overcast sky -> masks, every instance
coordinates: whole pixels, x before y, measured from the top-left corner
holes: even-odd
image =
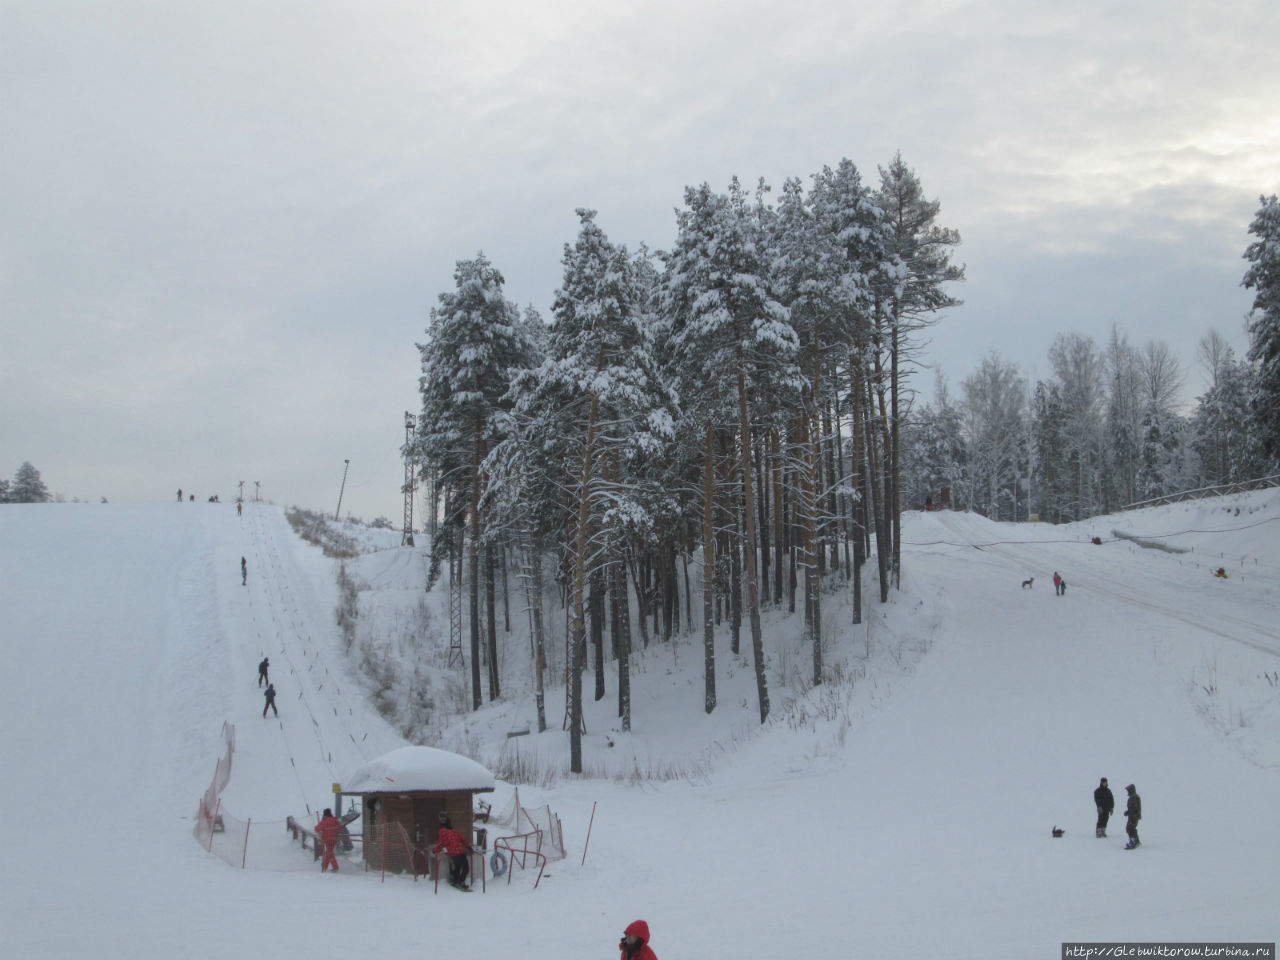
[[[1244,353],[1243,253],[1259,196],[1280,189],[1280,4],[1270,0],[1059,2],[802,0],[763,2],[242,0],[0,0],[0,477],[32,461],[52,492],[115,502],[172,498],[176,489],[231,499],[240,480],[275,502],[335,511],[346,458],[351,459],[342,512],[401,523],[403,413],[417,410],[418,348],[439,293],[453,289],[453,264],[482,250],[505,275],[508,298],[548,313],[580,205],[599,210],[597,221],[614,242],[668,248],[685,185],[781,182],[851,158],[870,182],[898,150],[942,208],[939,223],[960,230],[964,305],[943,315],[926,355],[955,388],[995,348],[1031,381],[1048,376],[1047,350],[1055,334],[1074,330],[1104,342],[1116,322],[1132,342],[1167,341],[1187,374],[1187,400],[1204,390],[1195,344],[1213,328]]]

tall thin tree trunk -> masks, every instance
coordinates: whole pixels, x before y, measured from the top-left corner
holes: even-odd
[[[813,427],[816,421],[812,396],[807,389],[802,400],[798,419],[797,440],[804,456],[804,468],[800,476],[800,491],[802,519],[804,563],[804,627],[807,643],[813,653],[813,683],[821,683],[822,663],[820,612],[820,547],[816,514],[818,509],[817,478],[820,467],[819,440]]]
[[[633,555],[629,555],[632,579],[635,585],[638,609],[637,614],[637,623],[640,629],[643,648],[647,649],[650,643],[648,628],[648,601],[647,576],[645,572],[647,565],[644,560],[637,561]]]
[[[770,578],[770,520],[769,487],[767,475],[768,469],[768,457],[763,455],[758,458],[756,463],[758,498],[759,548],[761,564],[760,577],[763,585],[762,594],[767,597]]]
[[[604,570],[597,565],[591,572],[588,578],[590,589],[588,600],[589,608],[589,625],[590,645],[594,655],[595,701],[601,701],[606,694],[605,683],[604,626],[606,602],[605,593]]]
[[[629,664],[631,645],[629,606],[627,592],[627,575],[623,549],[616,545],[614,560],[610,563],[613,618],[612,625],[613,643],[618,665],[618,704],[621,729],[625,732],[631,731],[631,694]]]
[[[547,727],[545,707],[544,679],[546,663],[542,599],[542,560],[540,551],[535,543],[529,542],[526,546],[530,559],[530,572],[528,601],[530,605],[534,650],[535,682],[535,697],[538,732],[545,732]]]
[[[897,317],[900,308],[895,302],[891,339],[890,397],[891,401],[889,477],[888,505],[890,516],[890,534],[892,541],[892,554],[893,584],[898,590],[901,586],[901,523],[900,428],[900,394],[901,390],[899,361],[900,357],[900,333]]]
[[[769,713],[769,700],[762,635],[759,599],[759,585],[757,567],[755,524],[749,520],[745,525],[746,539],[746,556],[747,602],[751,632],[755,672],[761,724],[767,720]],[[745,360],[739,347],[736,358],[741,462],[741,473],[744,490],[744,513],[747,518],[753,518],[755,514],[752,465],[752,446],[745,371]]]
[[[821,456],[824,437],[818,428],[823,419],[820,401],[822,386],[822,368],[821,351],[815,333],[812,380],[807,410],[802,402],[802,413],[809,436],[807,456],[807,477],[806,533],[809,568],[806,572],[806,605],[813,662],[813,682],[816,686],[822,682],[823,666],[821,611],[822,546],[819,537],[818,516],[822,470]]]
[[[866,433],[869,488],[871,492],[871,501],[869,508],[874,525],[876,540],[876,555],[878,570],[880,600],[882,604],[888,601],[888,560],[884,518],[884,505],[882,479],[882,461],[877,443],[878,439],[877,430],[870,424]],[[876,393],[873,383],[868,379],[868,407],[874,415],[876,409]]]
[[[784,595],[784,536],[783,467],[778,429],[775,427],[770,430],[770,457],[773,497],[773,518],[774,530],[773,535],[775,559],[774,564],[774,605],[781,605]]]
[[[714,638],[715,566],[714,492],[715,488],[715,429],[709,423],[705,430],[703,468],[703,622],[704,644],[704,708],[706,713],[712,713],[717,703]]]
[[[469,612],[473,709],[478,710],[482,704],[480,664],[481,642],[480,597],[480,520],[479,509],[480,487],[480,464],[483,458],[483,439],[481,427],[477,427],[473,442],[473,452],[471,478],[469,575]]]
[[[852,578],[852,624],[862,623],[862,573],[866,558],[866,520],[865,471],[862,467],[864,456],[863,444],[865,411],[862,392],[860,361],[856,353],[850,358],[851,398],[851,485],[856,493],[856,501],[852,504],[854,551]]]
[[[592,394],[578,493],[578,517],[573,582],[573,627],[570,652],[569,705],[571,772],[582,774],[582,725],[583,715],[582,692],[582,672],[586,643],[586,613],[585,608],[587,532],[589,522],[594,443],[599,406],[598,397]]]
[[[486,601],[488,672],[489,698],[491,702],[500,696],[499,666],[497,648],[495,580],[495,547],[490,543],[485,550],[485,579]]]

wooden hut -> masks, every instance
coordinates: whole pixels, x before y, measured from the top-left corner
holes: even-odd
[[[419,875],[430,873],[428,851],[437,841],[441,812],[447,814],[454,829],[467,838],[473,838],[473,807],[475,794],[494,791],[495,776],[477,762],[455,753],[425,746],[407,746],[378,757],[356,770],[341,789],[342,795],[362,797],[361,830],[366,868],[399,873],[407,870]]]

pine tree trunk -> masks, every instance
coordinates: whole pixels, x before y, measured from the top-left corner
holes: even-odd
[[[865,472],[862,468],[864,457],[863,445],[865,410],[863,402],[859,360],[855,354],[850,360],[851,396],[851,465],[850,482],[858,496],[852,506],[854,550],[852,578],[852,624],[862,623],[862,572],[866,557],[866,519]]]
[[[595,701],[601,701],[606,694],[605,685],[604,631],[605,597],[604,572],[598,565],[589,576],[590,590],[589,599],[590,621],[590,642],[594,655]]]
[[[890,428],[889,488],[887,500],[890,515],[891,559],[893,574],[893,587],[901,589],[901,523],[900,428],[900,371],[899,366],[900,344],[900,334],[896,318],[896,313],[899,308],[895,305],[895,319],[891,333],[891,357],[890,390],[891,405]]]
[[[643,648],[647,649],[650,643],[650,639],[648,631],[648,593],[645,570],[647,566],[644,561],[637,562],[632,554],[629,558],[632,578],[635,586],[638,607],[637,614],[637,623],[640,629]]]
[[[544,629],[542,603],[542,561],[541,554],[535,543],[525,546],[530,556],[530,571],[528,603],[530,607],[533,633],[535,676],[535,697],[538,733],[545,732],[546,727],[544,680],[546,663]]]
[[[582,723],[583,719],[582,686],[583,659],[585,655],[586,637],[585,607],[587,531],[589,521],[594,442],[599,405],[598,397],[592,395],[578,493],[578,517],[573,582],[573,627],[570,648],[570,670],[568,695],[570,735],[570,768],[573,773],[582,774]]]
[[[619,546],[610,567],[613,616],[612,625],[613,641],[618,667],[618,708],[622,732],[631,731],[631,698],[629,665],[631,643],[626,563]]]
[[[769,495],[770,488],[767,477],[768,465],[766,456],[757,457],[756,472],[756,479],[758,494],[759,553],[761,562],[760,575],[762,586],[762,603],[769,593],[771,551],[770,546],[770,531],[771,527],[769,517],[770,510]]]
[[[774,552],[774,605],[781,605],[784,595],[784,536],[783,467],[778,429],[770,429],[770,458],[773,496]]]
[[[482,449],[483,444],[481,428],[477,427],[473,442],[473,455],[471,479],[469,575],[469,613],[473,709],[478,710],[482,704],[480,664],[481,642],[480,598],[480,520],[479,509],[480,487],[480,464],[483,458]]]
[[[874,526],[876,541],[876,557],[878,569],[880,601],[885,604],[888,598],[888,563],[884,525],[884,504],[882,480],[882,461],[877,443],[880,439],[874,426],[869,425],[866,436],[868,445],[867,454],[869,487],[871,495],[869,510]],[[869,410],[875,415],[876,409],[876,391],[869,380],[867,401]]]
[[[497,700],[500,695],[499,667],[497,649],[495,578],[496,552],[494,546],[490,543],[485,550],[485,572],[487,637],[489,698],[491,702]]]
[[[747,603],[750,625],[761,724],[767,720],[770,709],[760,615],[755,528],[754,522],[745,523],[746,538],[745,557],[746,563]],[[752,465],[752,444],[744,361],[740,347],[736,358],[742,483],[744,488],[744,513],[747,518],[753,518],[755,513]]]
[[[800,477],[800,491],[802,518],[804,565],[804,628],[806,643],[813,652],[814,684],[821,683],[822,660],[819,597],[820,572],[819,568],[820,552],[817,521],[816,476],[819,468],[818,439],[811,428],[812,396],[803,397],[797,428],[797,441],[804,455],[804,468]]]
[[[715,585],[715,531],[714,526],[715,458],[714,454],[715,440],[714,426],[708,424],[705,432],[703,466],[703,609],[704,655],[704,708],[706,713],[711,714],[716,705],[716,683],[714,633]]]

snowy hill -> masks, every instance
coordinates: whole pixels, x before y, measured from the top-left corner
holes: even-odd
[[[1273,491],[1160,508],[1062,527],[997,524],[959,513],[909,514],[904,525],[904,589],[855,628],[842,590],[823,599],[829,668],[841,679],[811,690],[794,620],[766,617],[775,718],[762,729],[757,723],[748,662],[721,652],[720,705],[710,718],[702,712],[700,639],[654,645],[637,656],[632,734],[618,733],[610,695],[589,706],[586,762],[601,776],[520,787],[525,803],[550,803],[563,819],[569,852],[536,889],[525,875],[471,897],[345,867],[323,876],[279,827],[287,814],[302,819],[330,801],[330,784],[405,740],[374,710],[371,681],[355,674],[336,623],[335,562],[296,537],[277,508],[207,504],[6,506],[0,509],[0,574],[8,666],[0,682],[8,839],[0,923],[5,952],[20,957],[448,956],[505,951],[533,960],[612,956],[623,925],[645,917],[658,957],[1055,957],[1063,940],[1277,940],[1280,795],[1280,493]],[[442,740],[495,768],[523,749],[546,767],[567,756],[562,694],[548,693],[549,733],[506,739],[532,719],[530,697],[518,688],[497,705],[440,726]],[[195,845],[191,817],[213,771],[223,721],[236,724],[236,761],[223,803],[279,846],[282,857],[238,870]],[[362,621],[390,637],[396,606],[420,584],[420,550],[385,549],[349,563],[364,583]],[[1105,775],[1118,795],[1133,781],[1144,799],[1143,847],[1123,853],[1123,818],[1095,840],[1091,791]],[[281,717],[263,719],[255,664],[270,655]],[[427,666],[442,704],[454,696],[440,650]],[[442,621],[436,590],[424,616],[438,638]],[[1066,596],[1055,596],[1050,579],[1056,569],[1069,581]],[[515,658],[527,642],[518,633],[504,649]],[[628,783],[628,771],[661,778]]]

